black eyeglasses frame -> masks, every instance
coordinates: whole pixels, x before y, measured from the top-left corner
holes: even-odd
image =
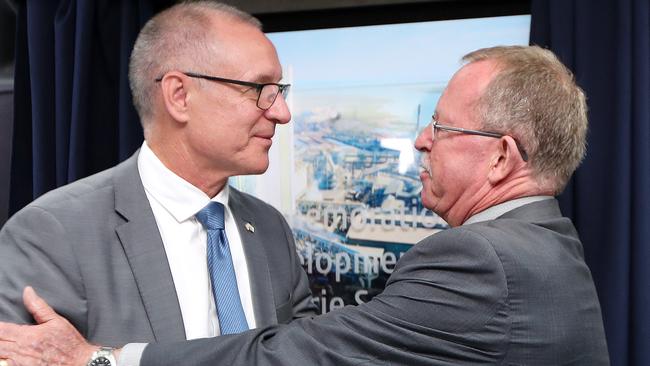
[[[268,110],[273,105],[279,94],[281,94],[285,99],[291,85],[292,84],[268,83],[258,83],[233,79],[219,77],[190,72],[180,72],[189,77],[203,79],[215,82],[223,82],[238,85],[251,87],[256,89],[257,95],[256,106],[263,110]],[[262,94],[262,90],[268,85],[277,86],[278,90],[273,99],[267,107],[260,106],[260,98]],[[162,81],[163,76],[154,79],[156,83]]]

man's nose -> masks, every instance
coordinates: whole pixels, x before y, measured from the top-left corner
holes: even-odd
[[[415,141],[414,146],[417,150],[422,152],[426,151],[430,151],[432,146],[433,141],[432,141],[430,128],[428,124],[426,127],[421,130]]]
[[[285,99],[282,95],[279,95],[269,109],[268,108],[265,112],[267,118],[272,121],[279,124],[284,124],[288,123],[291,119],[291,114],[287,103]]]

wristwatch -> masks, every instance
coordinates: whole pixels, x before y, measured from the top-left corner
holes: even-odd
[[[113,354],[114,348],[108,347],[102,347],[96,351],[92,354],[91,358],[87,364],[87,366],[117,366],[117,362]]]

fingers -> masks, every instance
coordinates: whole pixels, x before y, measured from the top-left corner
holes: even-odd
[[[65,319],[57,314],[43,299],[39,297],[31,287],[26,287],[23,293],[23,299],[25,306],[39,324],[35,325],[19,325],[0,322],[0,360],[6,359],[10,366],[59,365],[85,365],[93,352],[98,347],[88,344],[80,333]]]
[[[44,323],[54,319],[58,316],[52,308],[40,297],[39,297],[31,286],[27,286],[24,290],[23,295],[23,301],[26,308],[32,315],[38,324]]]
[[[0,341],[0,360],[6,360],[4,365],[0,361],[0,366],[20,366],[53,365],[73,365],[70,363],[64,363],[58,362],[63,359],[55,351],[53,356],[47,355],[41,350],[35,348],[23,342],[12,342]]]
[[[16,342],[12,342],[0,341],[0,366],[13,366],[18,364],[14,360],[18,358],[17,353],[19,350],[15,343]]]

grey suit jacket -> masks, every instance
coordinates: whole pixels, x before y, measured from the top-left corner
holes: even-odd
[[[22,305],[22,289],[30,284],[60,313],[68,319],[92,342],[117,346],[132,342],[172,341],[185,339],[185,332],[178,300],[162,241],[138,173],[137,154],[113,168],[47,193],[14,215],[0,231],[0,320],[25,323],[33,321]],[[232,189],[229,203],[241,235],[249,270],[257,327],[264,327],[315,314],[307,278],[296,255],[292,234],[282,215],[272,207],[253,197]],[[254,234],[243,227],[248,221],[256,228]]]
[[[141,366],[192,365],[239,365],[243,366],[296,365],[389,365],[393,366],[498,364],[503,365],[576,365],[592,366],[609,364],[600,308],[590,271],[583,260],[583,249],[571,221],[561,216],[556,200],[546,200],[519,207],[494,220],[463,226],[438,233],[417,244],[400,259],[383,292],[364,305],[343,308],[319,317],[300,319],[290,324],[251,331],[237,335],[183,342],[150,344],[144,351]]]

